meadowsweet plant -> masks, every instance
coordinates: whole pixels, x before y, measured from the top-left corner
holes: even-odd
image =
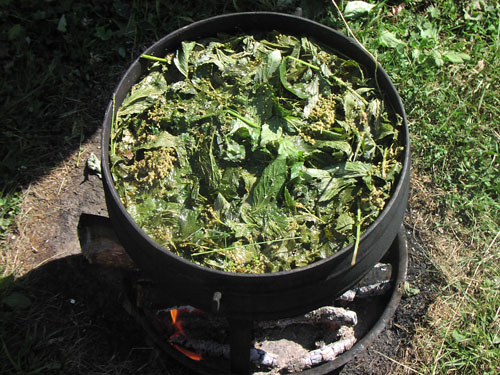
[[[242,35],[199,41],[183,41],[181,48],[163,58],[142,56],[155,61],[143,79],[135,85],[120,107],[113,130],[111,150],[112,171],[124,205],[139,225],[155,240],[178,254],[198,263],[222,270],[240,272],[273,272],[302,266],[331,255],[351,242],[358,243],[361,231],[376,219],[383,208],[401,169],[402,148],[397,139],[402,120],[387,106],[365,70],[354,61],[339,57],[307,39],[272,32],[264,35]]]

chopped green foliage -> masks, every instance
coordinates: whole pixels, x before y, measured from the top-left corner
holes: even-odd
[[[261,36],[242,35],[183,42],[180,49],[162,58],[143,57],[153,61],[148,73],[134,86],[120,107],[113,128],[111,154],[112,173],[123,203],[134,219],[153,239],[177,254],[202,265],[226,271],[258,273],[279,271],[299,267],[330,256],[351,242],[358,244],[361,230],[371,224],[384,207],[400,171],[402,147],[397,142],[401,119],[388,108],[366,72],[354,61],[344,59],[307,39],[272,32]]]

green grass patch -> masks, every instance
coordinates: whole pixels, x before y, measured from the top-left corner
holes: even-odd
[[[446,193],[439,199],[443,218],[434,225],[455,227],[473,245],[462,255],[463,270],[471,269],[470,273],[458,273],[443,293],[443,297],[458,313],[452,317],[443,317],[439,324],[440,337],[429,338],[429,342],[434,342],[433,359],[428,363],[420,363],[422,373],[443,374],[497,373],[500,367],[499,332],[500,280],[498,270],[498,235],[500,228],[500,155],[499,151],[500,137],[499,115],[500,91],[500,5],[495,1],[458,2],[449,0],[433,1],[405,1],[402,8],[389,2],[379,3],[364,16],[348,22],[355,35],[376,57],[392,78],[405,104],[410,125],[413,166],[418,172],[431,177],[435,186]],[[328,10],[322,15],[324,22],[347,30],[339,21],[334,11]]]

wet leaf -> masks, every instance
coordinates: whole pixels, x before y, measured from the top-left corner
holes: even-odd
[[[281,63],[281,52],[278,50],[274,50],[268,54],[265,63],[260,66],[257,70],[256,77],[257,81],[262,83],[268,81],[278,69]]]
[[[233,272],[272,272],[302,266],[331,255],[359,237],[362,229],[367,227],[382,210],[401,169],[401,147],[396,143],[401,119],[385,107],[383,97],[361,66],[355,61],[343,59],[308,39],[273,32],[259,37],[252,35],[224,36],[217,40],[184,41],[180,48],[151,65],[148,72],[133,87],[119,108],[110,155],[112,170],[121,199],[136,222],[157,242],[179,255],[205,266]]]
[[[195,42],[182,42],[182,49],[177,51],[175,58],[173,60],[175,65],[184,77],[188,78],[189,68],[189,60],[191,53],[193,49],[196,44]]]
[[[262,174],[258,179],[253,191],[252,198],[253,205],[262,206],[277,198],[278,194],[281,190],[286,180],[288,171],[286,163],[286,159],[282,157],[278,157],[263,170]]]

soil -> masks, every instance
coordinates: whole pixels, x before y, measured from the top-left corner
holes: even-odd
[[[53,364],[54,373],[75,374],[156,374],[187,375],[192,373],[174,360],[161,354],[149,340],[141,327],[127,312],[123,305],[120,271],[89,263],[82,254],[77,229],[82,213],[107,216],[101,180],[84,166],[91,152],[99,155],[100,131],[88,139],[81,152],[76,152],[63,163],[42,179],[34,183],[25,191],[22,215],[18,221],[17,233],[8,239],[13,258],[10,264],[16,263],[18,274],[22,275],[16,282],[28,291],[32,305],[31,313],[37,324],[52,335],[47,339],[53,349],[49,358],[44,359],[45,363]],[[427,310],[443,281],[436,276],[437,272],[426,255],[426,247],[415,228],[411,203],[405,222],[409,243],[408,291],[403,298],[392,322],[366,351],[354,361],[347,364],[340,373],[344,375],[361,374],[383,375],[401,373],[409,373],[399,363],[405,358],[413,355],[412,340],[417,325],[423,324]],[[19,318],[18,324],[22,325],[24,320]]]

